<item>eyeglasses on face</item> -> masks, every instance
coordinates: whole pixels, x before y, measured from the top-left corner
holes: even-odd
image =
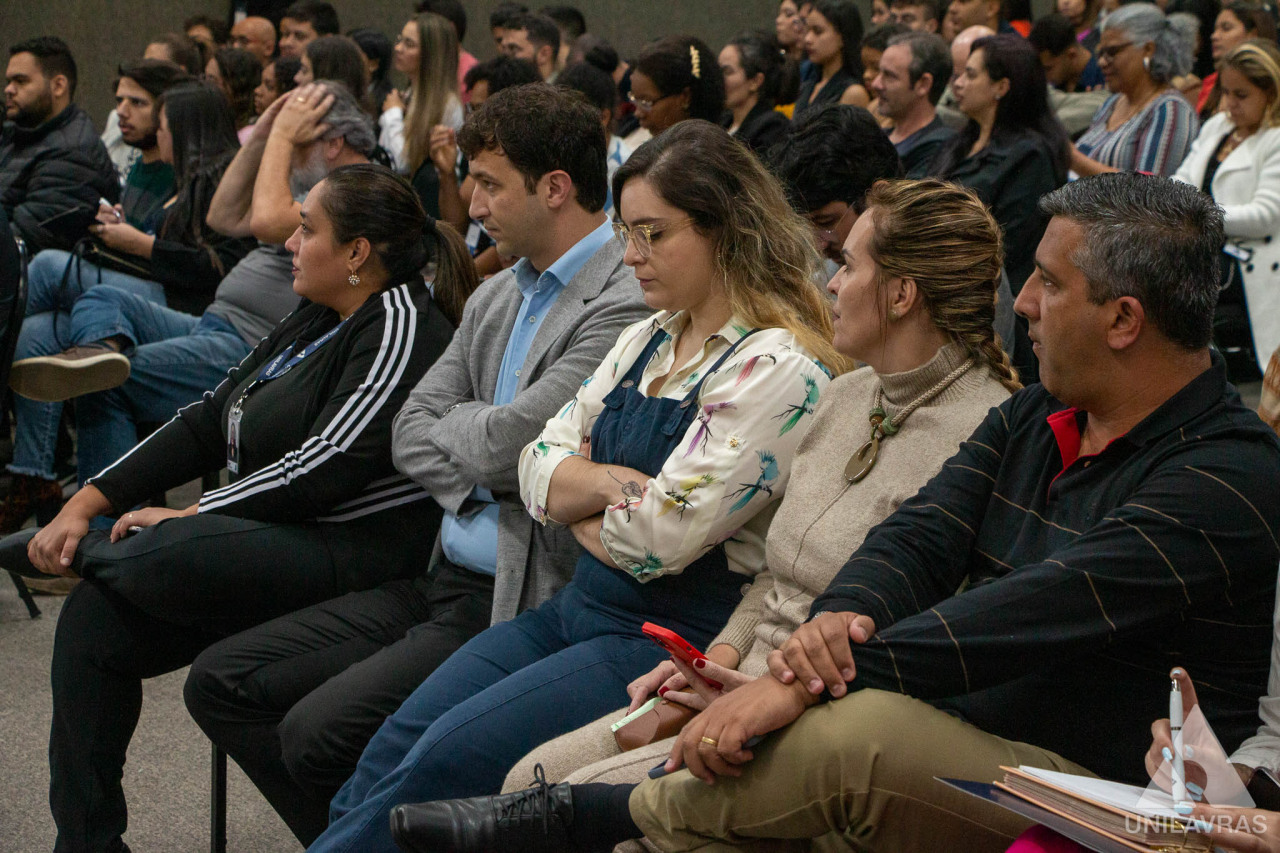
[[[653,241],[665,234],[692,224],[694,220],[690,217],[673,222],[644,224],[630,227],[621,222],[614,222],[612,226],[616,237],[625,249],[628,243],[631,242],[642,260],[647,260],[652,256]]]
[[[627,98],[639,111],[647,112],[651,111],[658,103],[675,95],[665,95],[653,100],[649,100],[636,97],[634,92],[629,92]]]
[[[1117,56],[1126,49],[1133,46],[1134,42],[1126,42],[1120,44],[1097,48],[1096,54],[1099,61],[1105,60],[1109,62],[1114,61]]]

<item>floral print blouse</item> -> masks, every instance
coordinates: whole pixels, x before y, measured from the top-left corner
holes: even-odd
[[[710,548],[723,542],[730,570],[752,577],[765,569],[764,540],[772,516],[785,491],[794,451],[809,427],[821,393],[831,379],[827,369],[806,352],[789,330],[776,328],[757,331],[701,386],[696,417],[658,475],[644,483],[641,492],[604,509],[601,542],[615,563],[642,581],[681,571]],[[658,392],[663,397],[683,399],[727,349],[750,330],[734,318],[704,342],[700,352],[679,370],[672,372],[675,344],[689,321],[685,312],[663,312],[627,328],[595,373],[585,379],[576,394],[521,453],[519,468],[521,498],[535,521],[547,523],[547,492],[556,466],[577,452],[603,408],[603,399],[625,374],[659,329],[670,335],[644,369],[639,387],[644,392],[656,378],[670,373]]]

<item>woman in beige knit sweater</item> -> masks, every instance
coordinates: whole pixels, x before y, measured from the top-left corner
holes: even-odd
[[[868,533],[940,469],[988,412],[1020,386],[991,328],[1002,259],[1000,228],[971,191],[935,180],[879,183],[868,195],[866,212],[857,220],[842,249],[845,264],[827,286],[834,297],[834,348],[867,366],[834,379],[824,393],[811,428],[796,450],[789,489],[769,529],[766,543],[767,571],[759,574],[707,653],[710,662],[701,672],[730,690],[767,672],[766,658],[807,618],[810,605]],[[507,777],[505,791],[529,785],[535,764],[542,763],[548,782],[638,782],[670,753],[670,740],[620,754],[609,725],[627,712],[621,710],[543,745],[519,762]],[[628,687],[633,710],[658,691],[669,700],[700,710],[717,694],[698,677],[696,691],[672,662],[666,662]]]

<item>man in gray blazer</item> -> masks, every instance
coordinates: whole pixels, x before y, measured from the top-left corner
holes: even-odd
[[[414,390],[396,420],[393,447],[397,467],[427,488],[446,511],[441,531],[418,531],[431,565],[420,577],[345,596],[282,618],[213,645],[193,664],[186,686],[186,705],[206,733],[238,762],[305,845],[326,827],[329,800],[354,769],[365,745],[384,720],[438,665],[477,632],[549,597],[570,578],[580,548],[565,528],[537,526],[519,501],[517,473],[518,453],[589,377],[625,327],[649,314],[604,209],[606,140],[596,111],[569,94],[539,82],[493,95],[457,135],[476,185],[469,214],[485,226],[501,255],[522,259],[483,284],[471,295],[450,346]]]

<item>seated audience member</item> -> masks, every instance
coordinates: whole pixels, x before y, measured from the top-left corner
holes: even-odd
[[[72,350],[60,355],[31,358],[18,366],[18,376],[27,371],[29,386],[60,390],[45,397],[65,400],[77,394],[77,468],[82,482],[128,451],[136,443],[138,423],[165,421],[177,409],[201,398],[297,305],[298,298],[291,287],[289,253],[278,245],[263,245],[249,252],[220,282],[211,305],[198,317],[155,304],[148,298],[112,286],[95,286],[76,301],[66,332]],[[206,223],[226,236],[255,237],[265,243],[284,243],[289,216],[296,225],[301,205],[296,200],[336,166],[365,162],[374,144],[368,119],[344,88],[333,86],[333,104],[326,107],[324,85],[282,102],[255,127],[255,134],[227,168],[210,203]],[[294,144],[293,137],[311,138],[321,120],[328,127],[318,141]],[[243,208],[243,219],[224,229],[218,224]],[[52,458],[53,445],[36,449],[35,458]],[[436,296],[447,316],[451,306],[444,292]],[[258,135],[271,133],[265,144]],[[79,356],[93,356],[81,364]]]
[[[1243,306],[1251,334],[1253,355],[1260,371],[1266,370],[1266,359],[1280,344],[1280,241],[1280,210],[1275,202],[1280,196],[1280,51],[1273,42],[1247,41],[1224,55],[1218,69],[1223,109],[1203,125],[1187,156],[1173,177],[1208,192],[1223,208],[1228,247],[1222,256],[1224,289],[1219,301]]]
[[[1174,173],[1184,158],[1200,126],[1193,107],[1170,82],[1174,76],[1187,72],[1192,61],[1188,44],[1193,34],[1179,28],[1177,20],[1170,20],[1152,3],[1131,3],[1108,16],[1102,25],[1097,57],[1110,91],[1114,93],[1098,110],[1089,128],[1076,142],[1071,157],[1071,169],[1082,176],[1114,171],[1139,171],[1168,176]]]
[[[333,821],[311,850],[395,851],[387,826],[390,808],[400,802],[498,791],[509,768],[535,745],[589,722],[614,706],[630,681],[651,669],[666,655],[639,631],[644,620],[659,619],[700,647],[713,639],[764,565],[763,537],[789,479],[791,458],[832,371],[844,364],[830,344],[830,310],[811,279],[817,262],[802,220],[787,208],[781,188],[753,155],[715,124],[691,120],[638,149],[614,177],[620,233],[629,241],[624,258],[635,268],[649,306],[661,312],[625,330],[611,353],[520,456],[520,492],[529,513],[542,524],[554,519],[566,523],[583,549],[570,582],[547,602],[476,636],[430,675],[369,742],[355,772],[331,803]]]
[[[584,62],[567,68],[557,76],[557,85],[580,94],[599,112],[608,143],[606,159],[607,179],[611,181],[618,168],[627,160],[631,152],[621,138],[612,133],[613,122],[618,106],[617,89],[609,75],[593,65]],[[607,194],[605,208],[609,210],[612,206],[611,194]]]
[[[4,125],[0,133],[0,200],[13,235],[22,238],[31,254],[49,248],[70,248],[93,222],[101,197],[113,202],[119,198],[119,186],[114,167],[87,114],[73,102],[77,79],[76,63],[65,43],[55,37],[39,37],[10,46],[6,72]]]
[[[468,103],[468,88],[465,84],[466,73],[479,64],[479,60],[462,46],[467,30],[467,14],[460,0],[419,0],[415,7],[416,14],[435,13],[447,19],[454,27],[456,41],[459,45],[458,62],[457,88],[464,103]]]
[[[880,62],[884,51],[893,37],[910,32],[905,26],[890,21],[873,27],[862,39],[860,52],[863,85],[871,100],[866,108],[881,121],[882,125],[887,129],[891,126],[879,113],[872,82],[880,72]]]
[[[1029,41],[1038,54],[1048,83],[1056,89],[1066,92],[1087,91],[1104,88],[1106,82],[1095,56],[1078,42],[1074,27],[1065,15],[1051,14],[1037,20],[1031,30]]]
[[[1091,53],[1095,52],[1100,36],[1098,24],[1104,16],[1104,6],[1109,5],[1101,0],[1056,0],[1054,13],[1066,17],[1073,28],[1074,35],[1078,43]],[[1115,6],[1108,6],[1109,11],[1114,11]]]
[[[815,0],[807,14],[804,41],[806,56],[816,70],[802,84],[797,97],[792,119],[799,119],[809,110],[828,102],[866,107],[871,99],[862,83],[861,44],[863,29],[860,13],[852,0]]]
[[[897,151],[907,177],[916,178],[924,176],[941,146],[955,134],[937,115],[936,105],[950,78],[951,64],[947,44],[933,32],[914,32],[893,37],[880,59],[879,72],[871,84],[876,100],[878,113],[892,122],[889,138]]]
[[[903,25],[913,31],[935,33],[939,32],[942,16],[942,5],[936,0],[894,0],[890,6],[890,20]]]
[[[363,54],[356,43],[347,37],[338,35],[320,37],[308,43],[301,58],[299,71],[295,75],[295,82],[300,86],[319,80],[335,81],[344,85],[372,116],[375,112],[365,103],[368,85],[368,71]]]
[[[162,159],[157,138],[159,115],[156,105],[162,94],[172,86],[190,81],[190,76],[169,61],[144,59],[138,62],[120,65],[115,88],[116,113],[119,120],[118,127],[126,144],[139,150],[139,154],[123,184],[120,203],[113,209],[103,205],[96,218],[101,225],[124,221],[138,229],[148,229],[163,212],[164,204],[174,196],[175,178],[173,166]]]
[[[529,8],[521,3],[504,1],[496,4],[489,16],[489,27],[495,49],[499,52],[503,52],[503,42],[509,22],[515,17],[529,12]]]
[[[380,112],[387,96],[394,90],[391,74],[395,55],[392,41],[384,32],[374,28],[357,28],[348,32],[347,36],[356,43],[364,57],[369,81],[363,99],[368,104],[373,106]]]
[[[1020,35],[1002,15],[1003,5],[1001,0],[951,0],[947,7],[946,16],[949,26],[957,34],[972,26],[983,26],[998,34]]]
[[[865,850],[1001,851],[1027,826],[1024,818],[935,782],[934,776],[994,780],[1001,765],[1020,764],[1146,783],[1136,756],[1147,750],[1150,713],[1168,694],[1168,668],[1182,665],[1216,687],[1201,707],[1227,751],[1255,730],[1257,701],[1267,681],[1278,558],[1280,439],[1243,406],[1209,347],[1221,232],[1221,214],[1205,195],[1171,180],[1125,173],[1078,181],[1046,197],[1044,207],[1053,217],[1017,306],[1031,321],[1044,379],[995,409],[936,478],[874,529],[811,608],[810,619],[770,659],[770,673],[717,699],[684,728],[665,768],[690,769],[634,787],[547,786],[519,794],[522,820],[496,824],[486,803],[426,805],[418,814],[447,833],[459,812],[472,816],[469,836],[485,844],[441,843],[433,850],[596,850],[643,833],[662,850],[690,850],[717,843],[750,846],[768,839],[856,838]],[[772,733],[764,743],[745,750],[746,738]],[[1170,633],[1168,625],[1187,621],[1196,629]],[[1084,724],[1063,726],[1062,707]],[[1135,239],[1152,250],[1134,253]]]
[[[302,64],[297,58],[280,56],[263,67],[260,84],[254,89],[254,104],[256,116],[261,117],[278,98],[296,87],[296,75]]]
[[[1186,74],[1175,76],[1170,83],[1193,103],[1198,99],[1203,79],[1213,73],[1216,62],[1213,56],[1212,37],[1221,5],[1217,0],[1167,0],[1162,9],[1171,23],[1184,18],[1176,26],[1193,34],[1190,45],[1192,60],[1191,68]]]
[[[1228,53],[1247,40],[1256,39],[1275,44],[1277,36],[1276,22],[1272,12],[1262,6],[1246,0],[1234,0],[1225,4],[1217,16],[1211,39],[1212,58],[1217,65]],[[1219,73],[1216,69],[1206,76],[1196,102],[1196,108],[1203,122],[1220,110],[1221,90],[1216,85]]]
[[[633,105],[641,127],[653,138],[680,121],[692,118],[701,119],[715,123],[721,119],[724,110],[725,84],[717,59],[704,42],[694,36],[668,36],[646,46],[637,57],[630,76],[629,102]]]
[[[60,353],[69,346],[70,312],[76,300],[91,286],[107,285],[133,293],[148,301],[197,315],[208,305],[220,280],[254,245],[252,240],[223,237],[205,226],[205,215],[212,195],[237,146],[230,115],[220,93],[206,84],[182,84],[161,95],[158,106],[161,159],[173,165],[178,179],[175,195],[148,233],[123,222],[90,226],[99,242],[109,248],[115,261],[101,264],[75,259],[59,249],[43,251],[31,261],[25,319],[13,354],[18,367],[10,376],[16,425],[13,457],[8,467],[14,482],[0,510],[0,533],[13,533],[35,511],[39,520],[61,505],[62,488],[55,473],[57,436],[62,408],[60,403],[38,402],[49,398],[62,399],[60,389],[29,383],[23,360]],[[87,352],[81,365],[108,351]]]
[[[339,34],[341,29],[337,12],[331,4],[322,0],[299,0],[287,8],[280,20],[279,29],[278,50],[280,55],[294,57],[301,59],[308,44],[321,36]]]
[[[797,452],[788,491],[770,527],[765,545],[769,569],[709,646],[702,674],[724,685],[726,692],[767,673],[766,657],[804,622],[814,599],[825,590],[838,569],[871,530],[932,477],[989,412],[1020,387],[991,327],[1002,262],[999,226],[972,192],[937,182],[879,182],[867,196],[867,211],[857,220],[843,249],[848,261],[826,287],[835,296],[834,346],[842,355],[868,366],[833,380],[817,410],[811,432]],[[720,693],[666,660],[627,688],[632,705],[535,749],[508,774],[506,789],[524,788],[540,763],[549,782],[562,781],[573,771],[572,781],[639,781],[671,751],[671,739],[620,755],[610,725],[656,694],[700,711]],[[892,438],[869,428],[880,444],[872,468],[859,478],[862,435],[855,424],[882,411],[889,417]]]
[[[1066,16],[1052,13],[1036,21],[1029,34],[1029,41],[1038,54],[1050,86],[1049,98],[1051,108],[1069,135],[1076,136],[1088,129],[1098,109],[1108,97],[1105,81],[1096,59],[1083,44],[1077,41],[1076,31]]]
[[[718,62],[724,81],[726,111],[719,123],[757,154],[763,155],[786,134],[788,119],[775,109],[783,75],[782,53],[775,39],[763,31],[740,33],[720,51]]]
[[[804,36],[806,31],[806,21],[800,10],[800,5],[794,0],[780,0],[774,20],[776,36],[787,57],[797,63],[805,62]]]
[[[230,107],[240,139],[248,138],[249,128],[257,114],[254,103],[254,93],[261,81],[262,67],[255,55],[237,48],[227,47],[218,50],[209,61],[205,71],[205,78],[220,90]]]
[[[204,652],[193,665],[185,690],[188,709],[207,734],[236,760],[305,845],[327,827],[329,800],[352,773],[365,746],[384,720],[459,646],[489,626],[543,601],[563,585],[579,549],[568,528],[536,525],[519,499],[515,460],[611,348],[622,330],[649,313],[601,206],[604,194],[603,141],[595,111],[541,82],[495,95],[474,113],[460,135],[480,183],[471,209],[495,234],[501,252],[525,259],[482,285],[470,299],[450,348],[411,394],[395,424],[392,447],[395,464],[444,506],[444,522],[430,567],[423,558],[413,564],[416,576],[299,611],[218,643]],[[419,553],[432,553],[418,532]],[[529,187],[555,188],[550,198]]]
[[[183,30],[188,37],[202,46],[206,56],[211,58],[219,49],[228,46],[230,38],[230,29],[225,19],[219,19],[205,14],[197,14],[186,19],[183,23]]]
[[[507,20],[501,46],[502,53],[514,58],[532,62],[544,81],[554,82],[558,71],[556,64],[560,45],[560,32],[554,21],[541,14],[526,13]]]
[[[458,48],[453,26],[442,16],[425,12],[404,25],[395,48],[395,68],[410,80],[410,88],[404,97],[393,89],[380,105],[380,144],[391,156],[397,170],[406,175],[413,175],[429,161],[429,141],[433,128],[443,125],[455,131],[462,125],[463,111],[456,87]]]
[[[557,52],[556,67],[558,73],[567,67],[569,54],[576,40],[587,32],[585,17],[579,9],[568,5],[551,5],[540,8],[539,13],[553,21],[559,30],[560,36],[560,44]]]
[[[807,220],[817,249],[828,262],[831,274],[845,263],[843,248],[854,222],[865,208],[865,195],[878,180],[902,177],[901,161],[883,131],[866,110],[845,105],[828,105],[791,123],[788,134],[771,152],[771,169],[783,184],[792,208]]]
[[[183,33],[172,32],[163,34],[149,42],[144,50],[142,59],[173,63],[194,78],[202,74],[206,62],[200,45]]]
[[[972,188],[991,209],[1005,234],[1005,266],[1015,298],[1035,267],[1035,247],[1043,235],[1048,219],[1037,206],[1040,197],[1065,183],[1070,144],[1065,132],[1049,109],[1043,71],[1032,47],[1019,35],[995,35],[974,42],[963,75],[953,83],[959,109],[969,118],[969,123],[941,148],[928,173]],[[1020,374],[1028,383],[1036,379],[1035,360],[1024,320],[1018,320],[1013,343],[1014,362]]]
[[[456,134],[450,127],[436,127],[430,141],[430,155],[439,185],[439,207],[442,219],[450,223],[463,234],[475,260],[478,274],[483,278],[496,273],[515,261],[503,262],[481,223],[470,217],[469,210],[475,182],[468,173],[459,184],[459,158]],[[532,63],[500,55],[476,65],[468,74],[467,81],[471,111],[477,110],[493,95],[507,88],[541,81],[540,76]],[[464,171],[468,164],[463,158]]]
[[[237,21],[231,28],[229,42],[231,46],[248,51],[258,57],[264,68],[269,65],[275,55],[276,39],[276,29],[267,18],[250,16]]]
[[[67,600],[59,617],[52,666],[54,718],[50,740],[51,803],[60,849],[120,850],[128,816],[120,781],[127,749],[141,706],[143,679],[182,668],[214,640],[299,608],[408,574],[418,567],[423,542],[439,525],[440,509],[427,492],[394,469],[391,456],[391,422],[414,385],[448,345],[453,329],[418,272],[433,258],[439,265],[435,287],[461,287],[468,270],[451,268],[441,247],[446,235],[435,232],[408,184],[382,167],[365,164],[336,169],[309,193],[300,213],[302,223],[287,243],[295,268],[294,289],[305,301],[211,391],[85,485],[49,526],[0,540],[0,564],[23,571],[85,577]],[[129,508],[157,493],[225,466],[232,480],[184,510]],[[88,530],[91,519],[103,515],[120,516],[110,532]]]
[[[952,71],[949,84],[941,97],[937,106],[938,115],[949,126],[959,131],[968,123],[968,117],[958,109],[953,88],[954,83],[964,72],[972,44],[980,38],[996,35],[993,29],[980,25],[964,29],[950,41],[950,49],[952,60]]]

